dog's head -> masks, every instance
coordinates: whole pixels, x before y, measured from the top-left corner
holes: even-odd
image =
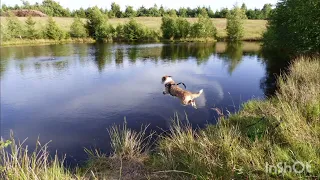
[[[174,80],[171,78],[173,77],[169,76],[166,75],[162,77],[162,84],[165,84],[170,82]]]

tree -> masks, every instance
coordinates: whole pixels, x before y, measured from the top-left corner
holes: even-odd
[[[70,27],[70,33],[71,37],[79,38],[83,38],[87,37],[87,33],[88,34],[84,24],[79,17],[75,17],[73,22],[71,26]]]
[[[50,18],[49,16],[48,21],[48,22],[45,28],[45,31],[44,32],[46,37],[50,39],[56,40],[60,40],[64,38],[65,36],[64,32],[61,29],[56,23],[51,16]]]
[[[159,9],[159,12],[161,16],[164,16],[165,14],[165,10],[163,6],[161,5]]]
[[[199,8],[198,16],[201,15],[203,17],[209,17],[208,14],[207,10],[203,7],[204,8]]]
[[[111,11],[114,13],[115,17],[120,18],[122,17],[122,13],[120,9],[120,6],[114,2],[111,4]]]
[[[246,19],[245,11],[237,6],[233,6],[235,7],[227,14],[227,29],[226,27],[228,39],[231,41],[240,41],[244,34],[244,26],[243,28],[244,19]]]
[[[178,12],[179,17],[187,17],[187,9],[185,8],[180,8]]]
[[[27,38],[32,39],[36,39],[37,35],[38,35],[37,31],[35,27],[36,21],[33,20],[31,16],[28,16],[27,20],[25,21],[26,25],[26,30],[25,34]]]
[[[149,14],[148,9],[147,9],[143,6],[141,6],[137,11],[137,16],[140,16],[138,17],[143,16],[149,16]]]
[[[208,7],[206,10],[208,14],[209,18],[214,18],[214,14],[215,15],[213,11],[209,5],[209,9]]]
[[[4,26],[2,22],[0,25],[0,42],[6,41],[11,39],[11,37],[10,33],[8,33],[7,27]]]
[[[113,29],[112,28],[107,22],[107,18],[102,13],[97,6],[92,8],[88,10],[87,18],[87,22],[86,27],[90,36],[97,40],[103,40],[104,38],[108,38],[112,36]]]
[[[215,38],[216,36],[217,31],[216,28],[211,20],[207,17],[205,17],[199,16],[198,21],[192,25],[191,30],[191,36],[195,38]]]
[[[244,2],[241,6],[241,8],[245,13],[247,11],[247,7],[245,3]]]
[[[162,32],[163,38],[168,39],[173,39],[175,35],[176,30],[177,32],[177,27],[176,22],[174,17],[165,16],[163,17],[162,18],[161,30]]]
[[[265,4],[262,9],[261,12],[262,10],[263,17],[264,19],[268,19],[272,11],[272,5],[270,4]]]
[[[73,11],[72,15],[73,17],[86,18],[86,12],[85,11],[82,7],[78,10]]]
[[[320,21],[320,10],[320,1],[316,0],[283,0],[278,2],[270,17],[268,24],[266,33],[264,35],[263,39],[264,43],[264,47],[275,49],[280,49],[285,51],[293,55],[305,54],[320,53],[320,27],[319,29]]]
[[[167,12],[168,15],[172,17],[177,17],[177,14],[175,9],[169,9]]]
[[[179,17],[176,21],[176,31],[174,36],[176,37],[174,38],[185,38],[189,35],[190,31],[190,27],[191,27],[190,23],[185,19],[181,17]]]
[[[135,17],[137,13],[136,12],[133,8],[132,6],[127,6],[124,14],[124,17]]]
[[[44,13],[50,16],[65,17],[69,17],[70,15],[70,11],[66,9],[63,8],[58,2],[51,0],[44,0],[42,3],[41,8],[40,10]]]
[[[10,37],[15,38],[21,38],[23,34],[22,24],[18,19],[16,16],[11,13],[9,13],[9,17],[7,19],[7,27],[8,35],[9,33]]]
[[[143,29],[141,24],[138,24],[132,17],[129,22],[125,24],[123,29],[124,33],[125,39],[130,41],[134,41],[142,39],[144,36],[144,29]]]

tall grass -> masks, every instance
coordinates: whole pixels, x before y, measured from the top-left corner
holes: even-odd
[[[281,178],[289,179],[304,178],[312,176],[319,177],[320,173],[320,90],[320,62],[319,58],[311,58],[301,57],[295,61],[290,70],[290,74],[283,74],[278,81],[279,89],[275,97],[271,99],[258,101],[253,100],[243,104],[242,109],[237,113],[232,115],[227,119],[221,119],[217,125],[209,125],[203,130],[194,131],[189,125],[181,128],[181,125],[173,124],[169,135],[162,138],[159,143],[159,152],[155,159],[161,170],[165,172],[183,172],[181,173],[174,173],[177,177],[194,176],[200,179],[215,179],[219,178],[230,179],[238,179],[247,178],[251,179],[272,178],[276,179]],[[288,173],[266,172],[266,164],[276,165],[281,162],[286,162],[289,166],[298,161],[311,163],[312,172],[292,173]]]
[[[24,180],[33,180],[44,179],[48,180],[65,179],[80,179],[77,175],[73,174],[67,169],[63,166],[64,158],[59,159],[57,153],[52,160],[50,157],[48,150],[48,144],[41,145],[39,141],[37,141],[36,148],[34,151],[30,152],[29,153],[28,146],[24,145],[25,141],[17,143],[13,137],[13,133],[11,133],[11,138],[7,148],[3,147],[0,150],[0,161],[1,173],[0,175],[1,179]]]
[[[147,160],[149,155],[149,149],[151,145],[152,136],[154,135],[154,132],[147,133],[148,126],[141,126],[141,130],[137,132],[129,128],[128,129],[126,119],[122,125],[115,125],[111,126],[108,130],[111,144],[112,152],[109,156],[97,150],[98,149],[91,150],[85,149],[89,156],[89,159],[85,168],[86,172],[90,171],[99,179],[141,179],[146,177],[149,173],[144,164]]]

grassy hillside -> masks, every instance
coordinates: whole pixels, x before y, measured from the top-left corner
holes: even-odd
[[[261,39],[262,32],[266,29],[266,25],[267,21],[265,20],[246,20],[244,26],[245,29],[244,40],[250,40]],[[136,18],[135,18],[138,22],[139,23],[143,24],[148,27],[160,31],[161,21],[161,17],[138,17]],[[226,19],[212,19],[212,20],[216,27],[218,31],[218,36],[222,38],[226,37],[226,30],[225,32],[226,24]],[[68,18],[54,17],[54,20],[65,30],[69,31],[70,26],[73,22],[73,18]],[[130,20],[127,18],[115,18],[113,19],[109,19],[109,22],[114,26],[127,22]],[[45,26],[47,19],[46,17],[34,17],[34,19],[37,23],[37,27],[39,28]],[[196,22],[198,18],[186,18],[191,22]],[[5,24],[6,23],[6,19],[5,17],[1,17],[1,22]],[[19,17],[19,18],[23,23],[27,18],[25,17]],[[85,19],[82,20],[85,21]]]

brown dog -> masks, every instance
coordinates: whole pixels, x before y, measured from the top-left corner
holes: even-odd
[[[165,89],[163,92],[163,94],[170,94],[170,95],[178,97],[181,101],[181,104],[185,106],[186,105],[192,105],[195,109],[196,107],[195,101],[194,99],[199,97],[202,94],[203,90],[202,88],[198,93],[193,93],[189,91],[183,89],[178,86],[173,80],[171,76],[163,76],[162,79],[162,83],[165,84]]]

